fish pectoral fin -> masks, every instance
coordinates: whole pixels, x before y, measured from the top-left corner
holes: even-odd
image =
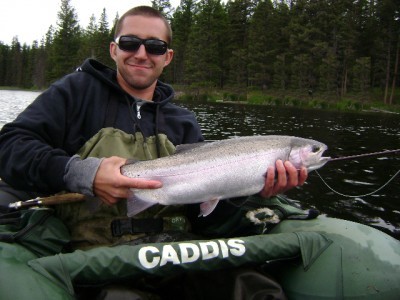
[[[133,195],[127,199],[127,213],[128,217],[132,217],[136,215],[154,205],[155,205],[155,203],[141,200]]]
[[[201,203],[200,206],[200,212],[199,217],[202,216],[204,217],[207,216],[214,210],[218,203],[220,199],[221,198],[214,198],[206,202]]]

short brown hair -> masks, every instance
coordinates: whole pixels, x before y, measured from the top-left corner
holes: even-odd
[[[119,35],[122,29],[122,24],[125,18],[129,16],[141,16],[152,17],[162,19],[167,29],[167,41],[168,45],[170,45],[172,41],[172,30],[170,25],[168,21],[163,14],[159,11],[149,6],[138,6],[129,10],[122,15],[117,22],[115,28],[114,39],[116,39]]]

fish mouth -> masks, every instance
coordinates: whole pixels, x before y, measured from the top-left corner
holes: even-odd
[[[321,156],[320,159],[321,165],[322,163],[321,167],[327,163],[327,162],[331,160],[331,157],[328,156],[326,157]]]
[[[322,146],[319,153],[320,157],[320,161],[324,164],[328,162],[331,158],[330,156],[322,156],[323,154],[328,148],[326,145],[323,145],[323,148]]]
[[[331,157],[321,157],[320,160],[322,162],[324,162],[324,164],[331,160]]]
[[[324,166],[330,159],[330,157],[321,157],[321,158],[318,163],[315,164],[311,166],[307,167],[307,171],[310,172],[318,169]]]
[[[318,152],[317,152],[321,161],[324,161],[325,163],[331,159],[331,157],[327,156],[322,156],[323,154],[328,148],[326,145],[322,145],[324,146],[321,146]]]
[[[318,158],[314,161],[316,161],[316,163],[308,167],[308,171],[312,171],[320,168],[326,164],[327,162],[331,160],[331,157],[327,156],[322,156],[323,154],[328,148],[326,145],[323,145],[317,148],[313,151],[315,155]]]

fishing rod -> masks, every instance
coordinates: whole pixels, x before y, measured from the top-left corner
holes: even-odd
[[[18,210],[30,208],[35,207],[39,207],[51,205],[55,205],[74,202],[80,202],[85,200],[85,195],[77,193],[67,193],[65,194],[61,194],[52,196],[44,197],[40,197],[24,201],[19,201],[9,204],[8,207],[9,210]]]
[[[341,196],[349,198],[359,198],[369,196],[375,194],[384,188],[391,182],[400,174],[400,170],[399,170],[385,183],[380,187],[372,192],[366,194],[360,195],[349,195],[338,192],[329,185],[327,183],[317,171],[315,169],[315,172],[319,177],[324,184],[333,192]],[[393,154],[399,152],[400,152],[400,149],[395,149],[393,150],[388,150],[370,153],[346,156],[334,158],[330,158],[327,162],[334,161],[348,160],[351,159],[369,157],[373,156],[389,154]]]
[[[346,160],[350,159],[367,157],[381,155],[387,154],[391,154],[395,153],[400,152],[400,149],[395,149],[393,150],[388,150],[377,152],[361,154],[356,155],[346,156],[334,158],[330,158],[329,161],[335,161]]]

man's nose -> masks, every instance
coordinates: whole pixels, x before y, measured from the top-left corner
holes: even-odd
[[[147,57],[147,53],[144,45],[142,44],[141,44],[135,53],[135,56],[138,57]]]

